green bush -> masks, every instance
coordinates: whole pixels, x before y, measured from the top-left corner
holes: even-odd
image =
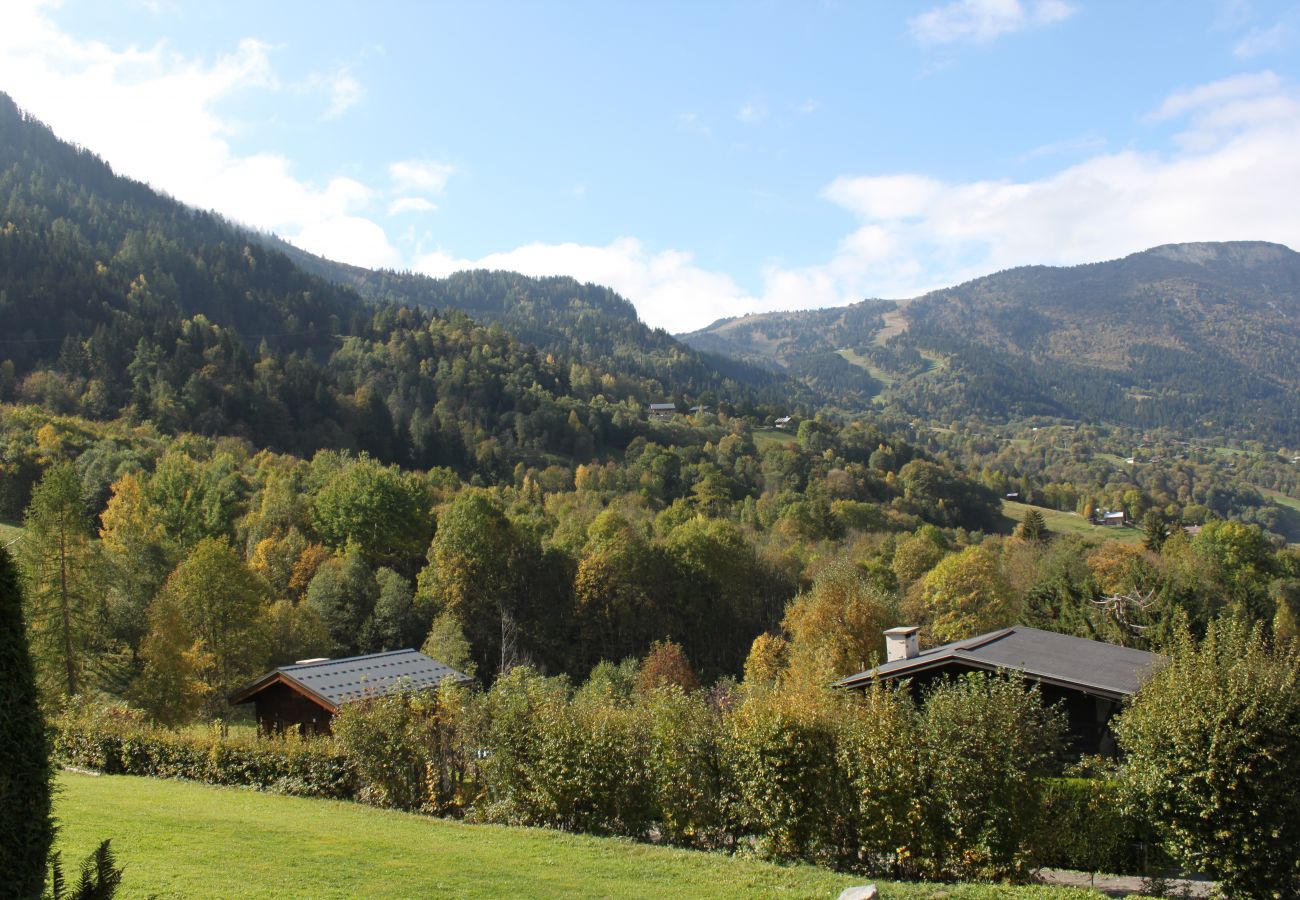
[[[1260,631],[1230,619],[1213,623],[1200,644],[1186,632],[1180,636],[1167,663],[1138,694],[1118,721],[1117,736],[1127,756],[1121,773],[1137,805],[1157,827],[1171,854],[1184,866],[1215,878],[1226,896],[1249,898],[1300,897],[1300,727],[1300,657],[1270,648]]]
[[[725,718],[721,735],[724,806],[730,828],[737,839],[754,838],[758,849],[765,855],[783,859],[800,858],[825,862],[838,861],[848,843],[846,831],[851,821],[849,787],[843,771],[836,763],[836,716],[802,694],[765,693],[750,698]]]
[[[475,772],[473,755],[466,743],[467,732],[468,696],[463,688],[447,683],[435,691],[401,692],[346,704],[334,718],[334,736],[341,752],[350,760],[358,773],[360,799],[382,806],[444,814],[460,813],[473,797]]]
[[[354,767],[329,738],[257,737],[250,734],[222,734],[219,729],[174,731],[147,724],[141,713],[118,706],[73,701],[56,722],[54,748],[56,757],[66,764],[110,773],[184,779],[214,784],[241,785],[296,795],[349,799],[356,795],[356,778]]]
[[[648,739],[646,760],[653,813],[663,839],[675,844],[712,846],[719,843],[723,824],[721,812],[721,763],[718,738],[720,722],[700,692],[686,693],[675,687],[665,687],[654,691],[640,700]]]
[[[1126,803],[1120,782],[1101,778],[1044,778],[1035,848],[1035,862],[1041,866],[1118,874],[1141,874],[1165,868],[1168,861],[1160,850],[1150,826]]]

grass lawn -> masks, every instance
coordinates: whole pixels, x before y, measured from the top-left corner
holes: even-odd
[[[123,776],[93,776],[62,772],[55,808],[66,867],[73,868],[103,838],[110,838],[125,870],[122,897],[283,897],[644,898],[834,898],[845,887],[865,880],[809,866],[782,866],[720,855],[651,846],[621,839],[585,837],[548,830],[462,824],[342,802],[276,796],[247,790]],[[906,885],[878,883],[885,898],[916,900],[941,896],[957,900],[1096,900],[1100,895],[1089,891],[1039,887]]]
[[[1004,516],[1018,524],[1030,508],[1037,509],[1043,516],[1049,530],[1058,534],[1069,534],[1095,538],[1099,540],[1115,540],[1127,543],[1140,543],[1144,534],[1137,528],[1113,528],[1094,525],[1078,514],[1033,506],[1003,499],[1002,508]]]
[[[771,444],[788,444],[796,442],[797,438],[795,434],[786,431],[772,430],[754,430],[753,435],[755,446],[760,450]]]
[[[5,546],[23,534],[23,530],[20,525],[12,523],[0,522],[0,546]]]

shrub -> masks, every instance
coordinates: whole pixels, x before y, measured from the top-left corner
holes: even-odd
[[[721,765],[717,735],[720,722],[700,693],[687,694],[676,688],[661,688],[641,700],[647,735],[646,763],[654,815],[663,838],[672,843],[691,845],[717,843],[721,832]]]
[[[1151,863],[1159,865],[1163,862],[1148,824],[1125,804],[1120,782],[1098,778],[1050,778],[1044,780],[1035,848],[1035,863],[1048,867],[1121,874],[1144,874]]]
[[[334,733],[339,745],[357,770],[361,799],[380,806],[437,812],[450,812],[463,798],[462,790],[466,769],[465,760],[451,760],[460,744],[455,740],[455,720],[459,697],[449,693],[404,691],[345,704],[334,719]]]
[[[351,799],[356,793],[355,769],[330,738],[258,737],[251,734],[225,734],[217,728],[174,731],[147,724],[139,711],[80,699],[72,701],[56,723],[54,754],[65,763],[110,773],[184,779],[214,784],[241,785],[293,794],[341,799]]]
[[[725,718],[721,735],[724,803],[729,826],[736,837],[757,836],[760,851],[777,859],[837,860],[844,846],[850,796],[844,773],[836,764],[836,725],[834,715],[823,708],[810,691],[790,691],[755,694]]]
[[[1138,694],[1119,720],[1116,735],[1127,754],[1123,775],[1136,803],[1156,825],[1171,854],[1185,866],[1216,878],[1225,895],[1246,898],[1300,897],[1300,770],[1294,762],[1300,755],[1300,661],[1294,653],[1270,650],[1260,630],[1228,619],[1213,623],[1200,645],[1185,631],[1178,639],[1169,662]]]

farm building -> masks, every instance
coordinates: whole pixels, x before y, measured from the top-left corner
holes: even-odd
[[[677,411],[676,404],[669,402],[649,403],[649,414],[652,419],[664,420],[668,420],[673,418]]]
[[[920,651],[917,628],[909,627],[886,630],[887,661],[880,666],[840,680],[836,686],[863,689],[874,683],[910,679],[913,690],[920,691],[937,678],[950,677],[969,672],[1017,672],[1040,686],[1045,703],[1063,705],[1067,715],[1073,752],[1114,756],[1116,748],[1109,721],[1164,659],[1157,654],[1019,625]]]
[[[459,682],[471,681],[467,676],[413,649],[406,649],[341,659],[311,659],[277,668],[231,695],[229,701],[233,706],[253,702],[260,731],[271,734],[295,729],[304,734],[330,734],[333,716],[344,703],[369,697],[380,696],[402,688],[433,689],[449,678]]]

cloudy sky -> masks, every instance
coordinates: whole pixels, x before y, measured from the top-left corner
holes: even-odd
[[[6,0],[0,11],[0,88],[66,138],[97,151],[121,173],[337,260],[438,274],[479,266],[576,277],[613,286],[635,303],[645,321],[677,332],[747,312],[835,305],[867,297],[903,297],[1017,264],[1092,262],[1175,241],[1260,239],[1300,245],[1300,2],[1022,0],[615,2],[354,3]]]

